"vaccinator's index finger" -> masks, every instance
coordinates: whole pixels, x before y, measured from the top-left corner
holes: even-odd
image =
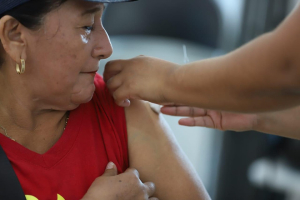
[[[205,109],[198,108],[185,106],[165,106],[161,108],[161,112],[164,114],[175,116],[191,116],[189,117],[198,116],[205,116],[207,113]]]

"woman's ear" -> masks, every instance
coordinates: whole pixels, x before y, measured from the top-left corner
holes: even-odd
[[[21,58],[26,60],[26,55],[25,51],[26,43],[24,35],[26,35],[21,31],[24,31],[24,26],[18,21],[14,18],[10,16],[5,16],[0,19],[0,39],[3,46],[4,51],[9,55],[9,57],[17,63],[20,63]]]

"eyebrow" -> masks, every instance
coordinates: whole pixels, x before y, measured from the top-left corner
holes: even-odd
[[[81,16],[90,15],[88,14],[93,14],[100,11],[105,10],[105,5],[102,5],[104,6],[94,8],[84,11],[81,15]]]

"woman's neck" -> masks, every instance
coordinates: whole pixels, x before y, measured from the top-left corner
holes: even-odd
[[[0,125],[5,128],[8,136],[16,140],[20,144],[38,153],[44,153],[59,139],[64,129],[67,116],[66,111],[57,111],[44,108],[39,101],[32,98],[30,93],[21,90],[15,84],[10,83],[15,81],[6,79],[0,75]],[[4,130],[0,130],[1,133],[5,135]]]

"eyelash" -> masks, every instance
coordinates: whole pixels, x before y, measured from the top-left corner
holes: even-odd
[[[92,26],[84,26],[83,28],[88,31],[91,31],[95,28]]]

